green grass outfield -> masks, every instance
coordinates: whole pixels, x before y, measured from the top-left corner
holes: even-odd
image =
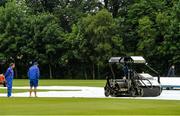
[[[124,99],[118,99],[108,98],[110,99],[102,98],[95,99],[93,98],[0,98],[0,114],[3,115],[56,115],[121,115],[173,115],[180,115],[180,101],[155,100],[146,100]]]
[[[180,115],[180,101],[176,100],[146,100],[128,99],[124,99],[118,98],[120,99],[108,98],[14,98],[16,97],[8,98],[0,97],[0,115],[65,115],[78,115],[82,116],[87,115],[92,115],[96,116],[103,115],[124,115],[122,116],[131,115],[142,115],[140,116],[149,115],[147,116],[154,115],[158,116],[167,115]],[[90,86],[103,87],[105,83],[105,80],[94,80],[96,81],[90,80],[40,80],[40,85],[45,86]],[[28,86],[28,80],[14,80],[13,84],[15,85],[13,86]],[[1,90],[0,88],[0,92],[1,94]]]

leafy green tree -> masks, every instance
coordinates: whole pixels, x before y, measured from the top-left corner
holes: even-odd
[[[62,48],[63,48],[61,44],[63,37],[63,33],[64,33],[60,27],[59,27],[57,19],[52,15],[48,13],[41,14],[37,15],[32,15],[28,14],[27,7],[21,6],[24,3],[18,4],[14,1],[12,2],[8,2],[5,7],[1,7],[0,10],[0,16],[1,14],[0,21],[0,48],[3,53],[7,59],[12,59],[16,62],[17,66],[18,69],[21,64],[23,65],[27,65],[27,62],[34,60],[38,60],[42,62],[39,63],[45,64],[49,66],[50,77],[52,78],[53,73],[52,69],[52,65],[58,64],[58,60],[61,55]],[[25,62],[25,64],[21,63]]]
[[[106,65],[107,61],[111,56],[119,54],[120,55],[123,53],[122,38],[117,34],[118,30],[118,28],[111,14],[106,10],[101,10],[95,15],[90,15],[82,19],[80,27],[80,31],[83,35],[83,40],[79,42],[80,49],[79,53],[82,55],[80,56],[86,58],[86,62],[87,62],[90,64],[92,64],[92,69],[91,67],[93,78],[94,80],[95,78],[95,67],[98,66],[102,66],[102,68]]]
[[[179,42],[180,33],[179,29],[180,31],[179,25],[180,19],[179,15],[180,11],[179,5],[180,7],[180,2],[174,3],[175,4],[173,8],[172,6],[170,13],[169,12],[170,16],[164,16],[164,15],[160,17],[161,19],[162,20],[157,20],[158,23],[162,23],[161,25],[161,29],[165,32],[160,35],[163,35],[164,37],[163,41],[161,42],[161,46],[159,46],[159,55],[160,53],[163,57],[167,57],[168,64],[173,64],[173,63],[175,64],[180,62],[179,58],[180,58],[179,50],[180,50],[179,46],[180,40]],[[165,20],[167,21],[164,21]]]
[[[140,55],[147,56],[147,54],[151,56],[154,54],[153,52],[155,45],[156,30],[153,28],[153,24],[151,20],[149,19],[150,18],[146,16],[141,19],[139,19],[138,36],[139,34],[140,39],[137,46],[138,46],[138,51],[139,49],[140,53],[143,53]],[[151,51],[150,53],[148,52]]]
[[[111,56],[132,55],[143,55],[148,61],[150,60],[153,67],[164,75],[170,64],[174,64],[178,66],[180,62],[180,43],[179,39],[180,35],[179,27],[180,23],[180,1],[174,0],[136,0],[134,1],[116,0],[50,0],[0,0],[0,62],[12,60],[16,62],[16,73],[19,75],[26,75],[28,64],[29,61],[38,60],[43,69],[44,72],[48,72],[51,78],[56,76],[56,72],[62,75],[67,75],[72,78],[76,76],[82,77],[83,75],[87,80],[91,76],[94,80],[96,76],[100,77],[106,72],[107,66],[107,61]],[[63,71],[59,71],[60,67]],[[175,68],[179,72],[179,68]]]
[[[64,34],[62,30],[58,25],[57,20],[53,15],[49,14],[43,14],[39,15],[33,16],[31,18],[31,23],[32,39],[31,37],[32,44],[28,46],[33,49],[33,48],[37,50],[36,51],[35,56],[36,55],[35,59],[37,59],[43,64],[48,64],[49,66],[49,70],[50,78],[54,77],[53,76],[52,66],[58,64],[58,61],[62,54],[63,50],[62,41],[63,43],[63,34]]]
[[[131,0],[103,0],[104,6],[108,11],[112,13],[112,15],[114,18],[122,15],[126,15],[127,10],[127,6],[131,4],[133,1]]]
[[[86,14],[91,14],[95,13],[101,9],[101,5],[99,1],[95,0],[72,0],[74,1],[66,0],[62,0],[59,2],[59,6],[55,8],[53,13],[54,13],[57,18],[58,16],[60,26],[63,27],[64,31],[69,32],[73,31],[71,30],[73,25],[77,23],[81,17],[88,15]]]
[[[7,1],[8,0],[0,0],[0,7],[2,6],[6,6],[5,5]]]
[[[21,47],[24,42],[24,38],[23,34],[24,30],[27,30],[24,27],[25,23],[25,19],[26,13],[25,15],[26,8],[22,6],[21,5],[16,3],[16,1],[14,1],[6,3],[5,7],[0,7],[0,48],[2,53],[6,58],[6,60],[12,60],[17,63],[19,54],[21,54]],[[17,74],[17,69],[16,72]]]
[[[146,16],[150,18],[149,19],[153,25],[152,28],[154,28],[154,22],[157,12],[163,11],[164,9],[164,2],[157,0],[152,1],[146,0],[138,0],[136,1],[135,1],[131,4],[127,6],[127,15],[123,16],[121,16],[123,19],[123,21],[121,25],[122,28],[120,29],[124,32],[123,33],[122,37],[123,36],[125,48],[128,53],[131,53],[136,54],[137,48],[138,48],[137,45],[139,42],[138,32],[140,28],[138,27],[139,25],[139,20]]]
[[[60,1],[58,0],[25,0],[25,1],[27,5],[31,10],[33,13],[38,14],[44,12],[51,12],[51,14],[58,5],[59,5]]]
[[[41,0],[25,0],[26,5],[29,7],[31,13],[34,14],[39,14],[46,11],[45,10],[44,8]]]

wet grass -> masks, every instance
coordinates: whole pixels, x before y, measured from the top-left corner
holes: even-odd
[[[124,115],[122,116],[130,115],[139,116],[139,115],[143,116],[147,115],[149,116],[154,115],[158,116],[169,115],[173,116],[174,115],[180,115],[180,101],[170,100],[142,100],[132,99],[128,99],[100,98],[47,98],[17,98],[11,97],[13,98],[7,98],[1,97],[0,100],[0,115],[65,115],[78,115],[85,116],[83,115],[95,116],[104,115],[108,116],[117,115]],[[105,80],[40,80],[40,81],[39,85],[44,86],[86,86],[103,87],[105,83]],[[13,85],[16,86],[29,86],[29,81],[27,80],[14,80]],[[12,92],[28,92],[28,90],[27,89],[23,90],[19,89],[21,90],[15,90]],[[1,89],[0,90],[0,94],[2,91],[2,89],[5,93],[6,89],[5,88]],[[42,90],[45,91],[50,91],[48,90]]]
[[[180,115],[180,101],[157,100],[145,100],[125,99],[118,99],[108,98],[110,99],[102,98],[90,98],[39,98],[0,98],[1,107],[0,114],[3,115]]]

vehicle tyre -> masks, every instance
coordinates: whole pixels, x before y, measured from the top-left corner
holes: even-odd
[[[142,88],[140,90],[140,96],[143,96],[144,94],[144,92]]]
[[[136,92],[133,90],[130,91],[130,96],[133,97],[135,96]]]
[[[106,97],[109,97],[110,93],[110,90],[108,89],[106,89],[104,94],[105,94]]]

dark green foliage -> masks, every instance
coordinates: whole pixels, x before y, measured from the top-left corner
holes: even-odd
[[[108,70],[108,60],[111,56],[134,55],[143,55],[155,69],[165,76],[168,68],[171,64],[175,64],[177,76],[180,72],[179,68],[180,60],[180,0],[136,0],[132,1],[116,0],[101,0],[101,2],[96,0],[15,0],[0,0],[0,61],[1,67],[7,67],[7,64],[11,61],[16,62],[16,76],[25,78],[29,62],[35,60],[39,62],[42,76],[58,78],[69,78],[99,79],[104,78]]]

